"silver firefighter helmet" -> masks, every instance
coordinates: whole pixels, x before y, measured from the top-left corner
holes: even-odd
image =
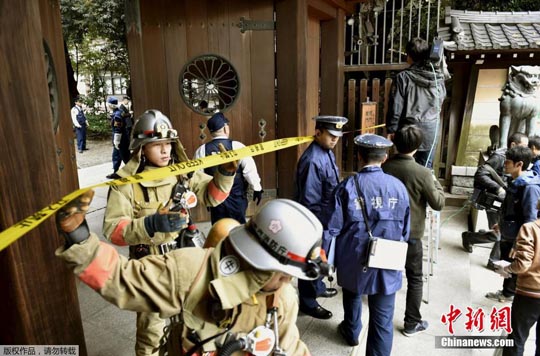
[[[328,265],[322,262],[320,257],[323,228],[317,217],[305,207],[294,201],[286,199],[277,199],[268,202],[260,208],[248,223],[232,229],[229,234],[230,242],[240,256],[257,269],[267,271],[278,271],[302,279],[313,280],[324,274]]]

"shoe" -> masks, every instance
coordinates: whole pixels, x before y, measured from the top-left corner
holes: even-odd
[[[468,231],[462,233],[462,245],[466,252],[472,253],[473,252],[472,247],[473,246],[469,243],[467,235],[468,233]]]
[[[329,319],[334,315],[330,311],[326,309],[319,305],[313,308],[300,307],[300,312],[301,310],[304,314],[314,317],[312,318],[323,319]]]
[[[341,335],[348,345],[353,347],[358,345],[359,344],[358,340],[354,340],[348,337],[342,322],[338,326],[338,331],[340,335]]]
[[[429,326],[428,322],[425,320],[420,321],[422,322],[417,323],[414,327],[410,328],[405,328],[402,330],[402,334],[408,337],[412,337],[417,335],[426,331]]]
[[[85,151],[89,150],[89,148],[84,148],[83,151]]]
[[[78,150],[78,153],[83,153],[83,151],[82,150]]]
[[[327,298],[331,298],[337,295],[338,291],[334,288],[327,288],[323,293],[318,296],[319,297]]]
[[[121,178],[118,174],[114,173],[110,174],[105,177],[108,179],[116,179]]]
[[[515,296],[506,296],[504,295],[502,290],[500,290],[496,292],[490,292],[485,295],[486,298],[496,301],[501,302],[509,302],[513,301],[514,297]]]

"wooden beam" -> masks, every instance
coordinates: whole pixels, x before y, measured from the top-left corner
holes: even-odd
[[[310,16],[316,17],[321,20],[330,20],[336,18],[337,14],[337,9],[331,4],[324,0],[308,0],[308,12]]]
[[[276,41],[277,51],[276,55],[277,81],[277,137],[281,138],[298,136],[303,131],[301,127],[305,126],[307,105],[306,101],[307,71],[306,53],[307,49],[307,0],[285,0],[276,2]],[[283,150],[277,152],[278,197],[283,198],[292,198],[294,193],[294,183],[293,179],[297,161],[306,146],[296,147]]]
[[[320,66],[321,70],[320,89],[320,108],[321,114],[326,114],[342,116],[344,105],[344,84],[345,80],[343,71],[344,61],[343,53],[344,49],[344,22],[345,14],[342,9],[337,9],[337,17],[329,21],[321,21],[321,55]],[[336,146],[336,161],[339,167],[342,168],[342,144]]]
[[[140,5],[138,0],[126,1],[126,30],[127,46],[129,59],[132,94],[132,99],[135,117],[139,116],[148,108],[145,67],[143,51],[142,34],[142,27],[140,15]]]
[[[342,0],[323,0],[326,2],[332,5],[337,8],[341,9],[342,10],[348,15],[353,14],[355,11],[355,4]]]
[[[468,139],[472,114],[473,109],[479,70],[479,66],[472,66],[471,72],[468,81],[468,85],[465,106],[462,118],[462,124],[459,144],[458,147],[458,152],[456,162],[457,165],[463,165],[465,160],[466,151],[466,147]]]
[[[390,64],[370,65],[348,65],[344,66],[344,72],[351,72],[372,71],[380,71],[393,70],[397,71],[405,69],[411,66],[407,63],[398,63],[394,64]]]
[[[5,0],[1,4],[0,39],[0,105],[2,109],[0,137],[0,197],[0,225],[3,230],[63,197],[62,192],[74,190],[75,177],[62,182],[58,165],[49,94],[43,42],[44,35],[40,17],[40,9],[47,9],[54,20],[56,29],[60,22],[58,1],[43,0],[33,1]],[[0,289],[2,293],[0,333],[0,345],[79,345],[79,355],[87,355],[86,351],[74,275],[55,255],[55,250],[64,243],[58,232],[52,217],[0,252]],[[63,133],[71,129],[71,123],[64,119],[59,122]],[[67,86],[62,86],[60,95],[68,97]],[[72,139],[72,135],[63,134],[62,140]],[[57,32],[56,41],[62,41],[61,33]],[[69,174],[77,174],[73,169]],[[67,104],[63,102],[63,110]]]
[[[445,172],[445,178],[448,183],[451,179],[451,166],[456,164],[457,152],[457,147],[459,146],[463,115],[467,89],[469,81],[471,66],[464,64],[459,64],[455,65],[451,65],[450,68],[453,72],[452,93],[451,101],[449,107],[447,146],[447,152]]]
[[[320,103],[321,114],[337,115],[341,116],[343,113],[343,84],[345,79],[343,70],[344,68],[343,50],[344,46],[344,14],[343,10],[338,10],[338,16],[331,21],[321,21],[321,62]]]

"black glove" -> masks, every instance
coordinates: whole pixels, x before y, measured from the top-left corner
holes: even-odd
[[[64,237],[66,241],[66,248],[69,248],[71,245],[80,243],[88,239],[90,232],[85,217],[88,210],[94,194],[94,190],[90,190],[69,203],[56,214],[56,219],[57,227]]]
[[[161,208],[157,213],[145,217],[144,222],[145,227],[149,235],[152,236],[157,232],[161,232],[165,233],[170,232],[178,232],[187,225],[187,214],[180,212],[173,212],[166,208]]]
[[[262,199],[264,191],[262,189],[259,191],[254,191],[253,194],[253,201],[256,201],[256,205],[259,205]]]

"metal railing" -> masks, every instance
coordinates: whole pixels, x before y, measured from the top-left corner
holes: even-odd
[[[430,43],[437,33],[441,14],[441,0],[374,0],[358,4],[357,12],[345,20],[345,66],[352,66],[402,64],[406,62],[405,46],[410,39],[416,37],[424,38]]]

